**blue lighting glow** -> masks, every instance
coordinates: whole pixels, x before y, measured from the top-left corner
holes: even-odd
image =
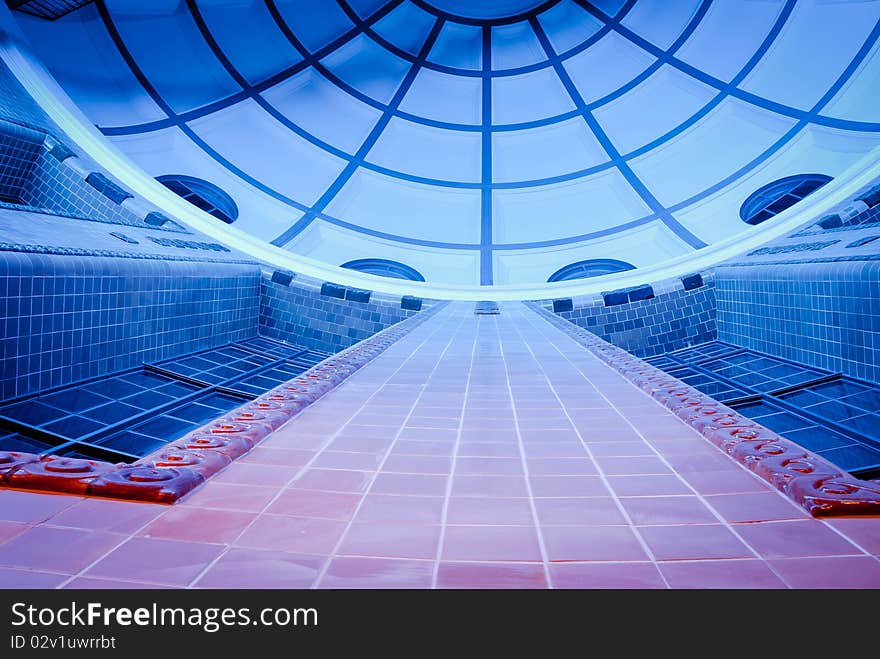
[[[709,264],[758,245],[756,235],[739,217],[740,205],[761,186],[810,170],[838,178],[880,143],[880,121],[869,82],[877,74],[880,7],[875,3],[684,1],[502,0],[478,3],[449,0],[355,0],[160,4],[99,0],[53,23],[21,15],[18,21],[38,55],[78,107],[118,149],[152,177],[172,170],[218,185],[236,200],[240,216],[226,240],[281,267],[310,272],[364,258],[383,258],[408,264],[448,296],[481,296],[479,288],[547,287],[549,275],[570,263],[611,257],[641,270],[682,274],[689,258]],[[819,41],[835,45],[808,67],[798,55]]]

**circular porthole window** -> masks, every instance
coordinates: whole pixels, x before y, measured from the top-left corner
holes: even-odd
[[[344,268],[384,277],[423,282],[425,281],[423,275],[413,268],[404,264],[391,260],[376,258],[352,260],[344,264],[340,267]]]
[[[548,279],[548,283],[588,278],[635,269],[635,266],[629,263],[612,259],[592,259],[572,263],[561,268],[551,275]]]
[[[760,188],[749,196],[742,205],[740,211],[740,218],[749,225],[757,225],[771,218],[800,201],[832,180],[830,176],[819,174],[802,174],[787,177],[774,181]]]
[[[239,213],[238,208],[231,196],[217,186],[207,181],[186,175],[163,175],[155,179],[167,188],[189,202],[218,219],[228,224],[235,222]]]

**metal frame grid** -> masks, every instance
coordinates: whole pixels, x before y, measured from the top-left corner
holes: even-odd
[[[250,339],[174,358],[48,390],[8,401],[0,409],[0,449],[120,462],[132,462],[307,370],[330,355],[262,337]]]
[[[20,11],[31,15],[50,20],[54,20],[59,18],[91,3],[95,0],[8,0],[7,4],[12,9]]]
[[[822,456],[853,474],[864,477],[880,473],[880,386],[835,372],[816,368],[719,341],[714,341],[647,359],[649,363],[804,447]]]
[[[166,116],[146,123],[98,127],[107,136],[136,135],[175,127],[209,157],[249,185],[303,213],[270,242],[282,248],[318,220],[366,235],[410,245],[459,250],[474,250],[480,254],[480,284],[494,284],[493,254],[499,251],[542,248],[582,242],[659,221],[695,251],[707,244],[676,219],[675,213],[711,196],[773,157],[809,125],[827,126],[840,130],[877,132],[880,124],[836,118],[822,112],[867,57],[880,35],[880,24],[866,38],[849,64],[812,108],[804,109],[783,104],[743,90],[739,87],[772,48],[794,13],[796,0],[786,0],[761,44],[731,80],[718,79],[676,56],[707,15],[712,0],[702,1],[685,27],[667,48],[661,48],[626,26],[625,20],[637,0],[625,0],[611,16],[585,0],[574,0],[601,27],[590,36],[564,50],[555,47],[540,18],[559,1],[549,0],[525,12],[496,19],[472,19],[443,11],[422,0],[410,0],[415,7],[431,16],[432,22],[416,52],[407,51],[384,38],[375,27],[405,0],[378,1],[371,11],[357,12],[349,0],[334,1],[351,23],[351,28],[320,48],[308,48],[273,0],[264,2],[271,20],[301,60],[256,83],[246,78],[221,45],[195,0],[184,3],[204,42],[231,80],[233,92],[193,109],[179,112],[151,81],[144,65],[133,53],[118,26],[119,19],[104,0],[96,2],[100,18],[119,53],[144,90]],[[629,162],[681,136],[729,98],[796,120],[794,125],[759,156],[723,180],[673,205],[665,206],[635,173]],[[253,102],[294,134],[347,164],[316,201],[310,204],[290,197],[237,167],[198,135],[191,125],[194,121],[247,99]],[[606,229],[544,241],[500,242],[493,226],[493,190],[523,189],[577,180],[607,170],[617,170],[651,211],[643,217]],[[360,169],[411,182],[446,188],[479,190],[481,198],[479,242],[445,242],[380,231],[351,222],[330,212],[332,201]],[[594,112],[626,94],[665,65],[715,90],[714,97],[687,119],[649,143],[625,154],[619,151],[594,117]],[[587,123],[609,158],[605,162],[564,174],[516,181],[495,180],[492,164],[492,138],[495,133],[551,126],[578,117]],[[420,175],[373,163],[367,157],[393,118],[401,118],[418,125],[481,134],[482,146],[479,181],[457,180]],[[264,92],[309,68],[344,93],[380,113],[380,117],[359,148],[346,150],[331,144],[291,119],[266,99]],[[588,49],[611,32],[656,58],[642,73],[601,98],[587,102],[568,73],[564,62]],[[555,73],[575,109],[554,116],[516,123],[495,123],[491,113],[494,80],[544,70]],[[401,106],[421,69],[462,77],[481,79],[482,112],[480,122],[466,123],[443,121],[405,111]],[[344,80],[326,65],[327,58],[361,37],[404,62],[409,67],[391,100],[379,101]],[[435,63],[430,54],[445,24],[477,25],[482,35],[482,62],[476,70]],[[492,60],[494,27],[527,22],[544,55],[538,63],[499,69]]]

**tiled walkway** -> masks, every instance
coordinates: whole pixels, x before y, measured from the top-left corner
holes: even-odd
[[[173,507],[0,490],[0,587],[76,587],[557,587],[674,588],[681,587],[880,587],[880,518],[815,520],[719,450],[568,337],[521,304],[503,304],[500,316],[473,316],[471,303],[448,306],[237,462]]]

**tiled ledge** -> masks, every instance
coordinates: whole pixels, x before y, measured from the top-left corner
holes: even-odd
[[[806,509],[812,516],[880,515],[880,483],[856,479],[824,459],[736,412],[677,379],[535,304],[530,304],[535,310],[632,382],[661,403],[731,457],[744,465]]]
[[[0,487],[55,493],[64,493],[171,504],[235,460],[247,453],[262,440],[375,358],[399,339],[433,315],[445,305],[437,304],[427,310],[398,323],[323,361],[293,379],[131,464],[115,465],[107,462],[14,452],[0,452]]]
[[[248,259],[220,259],[216,258],[170,254],[143,253],[139,252],[101,249],[89,249],[73,247],[60,247],[30,244],[23,244],[0,242],[0,252],[12,252],[67,256],[118,258],[148,260],[196,262],[207,262],[211,263],[256,265],[256,261]]]

